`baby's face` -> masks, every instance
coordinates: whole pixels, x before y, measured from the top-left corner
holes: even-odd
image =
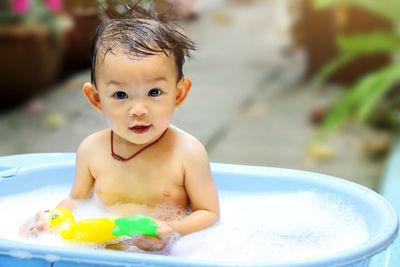
[[[96,84],[100,99],[102,111],[107,121],[109,127],[119,136],[132,143],[139,144],[145,144],[156,140],[167,128],[171,121],[176,105],[177,83],[177,75],[172,55],[169,57],[162,53],[152,56],[137,59],[130,57],[122,52],[107,53],[103,62],[99,62],[96,75],[97,79]]]

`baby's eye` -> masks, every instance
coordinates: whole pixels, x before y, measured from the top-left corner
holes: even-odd
[[[128,96],[128,94],[122,91],[119,91],[115,92],[112,96],[113,98],[120,99],[126,99]]]
[[[155,88],[151,89],[148,93],[148,96],[152,97],[156,97],[161,95],[162,91],[160,89]]]

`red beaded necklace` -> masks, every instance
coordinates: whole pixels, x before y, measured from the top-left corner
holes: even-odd
[[[151,146],[157,142],[164,136],[168,129],[169,128],[167,128],[158,139],[140,149],[132,155],[127,158],[125,158],[115,153],[114,154],[113,141],[113,132],[111,129],[111,156],[115,159],[119,161],[125,162],[128,161],[136,156],[143,151]]]

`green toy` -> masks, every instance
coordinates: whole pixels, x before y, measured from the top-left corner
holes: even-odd
[[[156,232],[158,228],[157,224],[151,217],[139,214],[128,217],[117,218],[114,222],[116,226],[112,230],[112,234],[116,236],[122,236],[124,235],[132,237],[143,234],[144,235],[156,237],[158,236]]]

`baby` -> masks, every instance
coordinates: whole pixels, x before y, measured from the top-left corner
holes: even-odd
[[[173,233],[184,235],[209,227],[219,220],[219,205],[217,191],[211,175],[207,152],[201,143],[191,135],[170,124],[176,107],[183,103],[191,87],[191,80],[183,75],[182,67],[189,50],[195,49],[193,42],[177,30],[172,24],[160,20],[146,10],[135,5],[128,16],[103,22],[98,28],[92,45],[91,82],[83,84],[83,93],[93,107],[105,117],[109,128],[97,132],[84,139],[77,150],[76,161],[76,172],[69,198],[59,202],[58,207],[74,209],[76,201],[89,198],[94,191],[97,198],[119,215],[124,216],[143,214],[154,217],[159,225],[158,238],[143,236],[133,239],[133,244],[144,250],[160,250],[167,245]],[[35,217],[35,226],[24,224],[20,232],[25,235],[33,235],[47,229],[44,219],[44,213],[40,212]],[[191,214],[182,217],[189,209]]]

